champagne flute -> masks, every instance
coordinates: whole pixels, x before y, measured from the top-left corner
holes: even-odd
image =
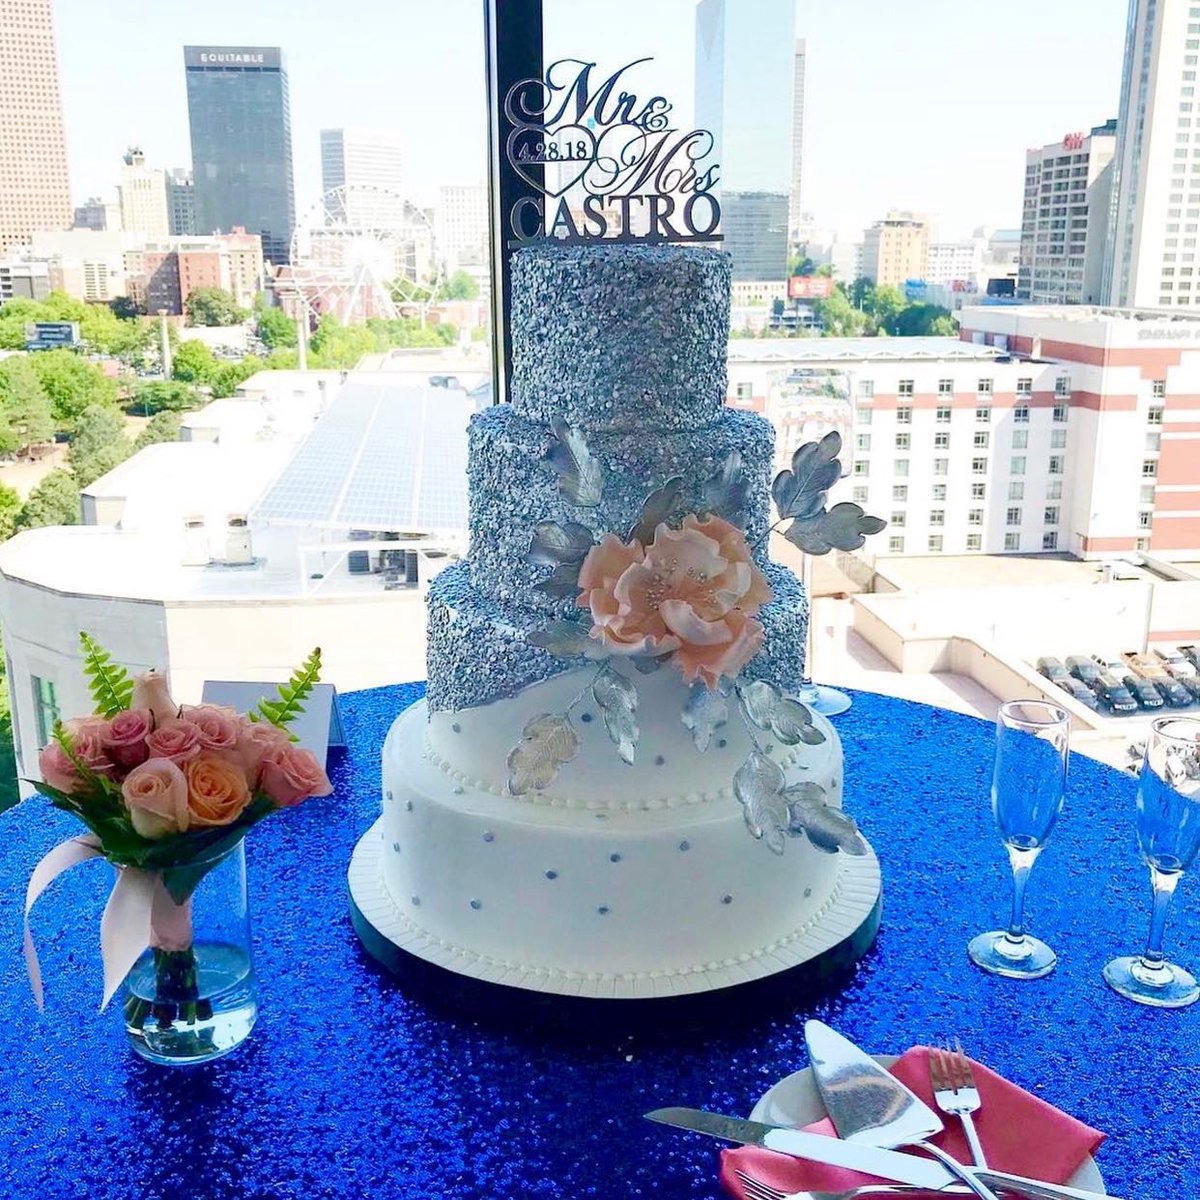
[[[980,934],[968,944],[969,958],[984,971],[1010,978],[1039,979],[1053,970],[1058,959],[1050,946],[1026,933],[1024,921],[1025,889],[1032,869],[1062,810],[1067,772],[1070,720],[1065,710],[1050,702],[1027,700],[1001,704],[997,715],[996,750],[991,794],[994,818],[1008,852],[1014,883],[1012,914],[1009,928]]]
[[[1179,879],[1192,864],[1200,847],[1200,718],[1160,717],[1152,722],[1137,792],[1137,834],[1142,857],[1149,869],[1154,901],[1147,947],[1141,955],[1115,958],[1104,967],[1104,979],[1116,992],[1136,1002],[1157,1007],[1172,1008],[1188,1006],[1200,998],[1200,988],[1191,973],[1167,961],[1161,948],[1170,903]]]

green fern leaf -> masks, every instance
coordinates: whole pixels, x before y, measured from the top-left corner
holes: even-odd
[[[282,729],[288,729],[290,723],[304,711],[306,701],[320,677],[321,653],[320,648],[315,648],[287,682],[277,688],[279,700],[267,698],[261,701],[252,715]]]
[[[124,667],[113,662],[111,655],[86,632],[80,632],[80,638],[85,654],[83,667],[89,686],[96,712],[102,716],[109,719],[130,706],[133,694],[133,683]]]

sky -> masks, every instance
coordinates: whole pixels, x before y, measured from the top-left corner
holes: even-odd
[[[1025,149],[1101,123],[1117,112],[1127,0],[727,0],[732,7],[795,3],[797,35],[807,38],[805,205],[821,223],[854,235],[891,207],[932,213],[939,237],[960,237],[979,225],[1019,227]],[[320,195],[319,129],[353,124],[397,130],[406,148],[414,201],[430,202],[438,184],[482,181],[486,167],[482,0],[207,0],[202,4],[140,4],[133,19],[112,0],[54,0],[73,193],[77,199],[112,193],[125,146],[138,142],[153,165],[190,165],[182,45],[196,43],[281,45],[288,61],[297,205],[300,214]],[[690,120],[693,104],[694,0],[544,0],[550,48],[612,67],[652,54],[639,80],[675,101],[679,118]]]

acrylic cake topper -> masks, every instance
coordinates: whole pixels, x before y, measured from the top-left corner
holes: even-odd
[[[520,197],[507,215],[513,246],[549,237],[569,243],[588,243],[600,240],[624,242],[711,242],[719,240],[720,204],[711,190],[718,181],[718,163],[707,163],[716,142],[710,130],[681,130],[671,123],[672,103],[657,93],[643,100],[627,86],[627,75],[650,58],[629,62],[600,82],[592,76],[596,63],[564,58],[549,65],[543,77],[516,81],[505,95],[504,112],[512,127],[506,143],[506,156],[514,171],[542,195]]]

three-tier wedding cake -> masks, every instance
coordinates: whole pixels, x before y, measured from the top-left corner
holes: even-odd
[[[705,992],[766,977],[832,953],[861,954],[877,923],[880,873],[871,849],[841,811],[844,760],[833,726],[791,698],[803,675],[808,603],[796,577],[767,558],[774,431],[763,417],[725,407],[730,271],[726,254],[690,246],[545,245],[518,250],[513,263],[513,399],[470,420],[470,549],[466,560],[446,568],[429,586],[428,696],[399,715],[384,744],[382,815],[358,845],[349,874],[356,925],[364,936],[465,976],[539,992],[599,998],[652,998]],[[787,472],[774,488],[781,513],[805,483]]]

